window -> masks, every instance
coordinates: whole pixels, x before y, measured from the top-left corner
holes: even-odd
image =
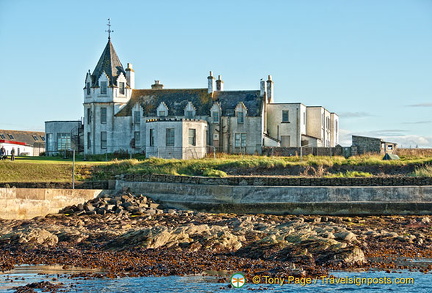
[[[107,147],[107,133],[108,132],[104,131],[102,132],[101,133],[101,149],[106,149]]]
[[[149,145],[152,146],[154,146],[154,129],[150,129]]]
[[[39,139],[36,135],[32,135],[33,139],[36,141],[40,140]]]
[[[91,147],[91,134],[89,131],[87,134],[87,148],[90,149]]]
[[[189,129],[189,145],[196,146],[196,129]]]
[[[244,123],[244,113],[242,112],[237,112],[237,123],[242,124],[240,123]]]
[[[158,114],[159,118],[160,117],[166,116],[165,112],[166,113],[165,111],[159,111]]]
[[[393,150],[393,145],[389,144],[387,147],[388,150]]]
[[[54,145],[55,146],[54,138],[52,133],[46,133],[47,142],[46,146],[46,150],[49,152],[51,151],[55,151]]]
[[[45,137],[41,136],[40,137],[42,141],[45,141]]]
[[[103,107],[105,108],[101,108],[101,122],[102,124],[106,124],[107,122],[107,108]]]
[[[119,82],[119,93],[122,95],[126,94],[125,93],[125,83],[123,82]]]
[[[13,135],[12,134],[8,134],[9,139],[15,139]]]
[[[166,131],[166,146],[174,146],[175,136],[174,132],[174,128],[167,128]]]
[[[91,83],[87,82],[86,89],[87,95],[90,95],[91,93],[90,84]]]
[[[236,133],[235,136],[235,147],[246,147],[246,133]]]
[[[140,144],[140,133],[139,131],[135,131],[134,134],[135,146],[139,146]]]
[[[134,123],[136,124],[140,124],[140,111],[134,111]]]
[[[1,139],[5,139],[5,136],[2,134],[0,134],[0,137]]]
[[[100,84],[100,93],[104,95],[107,94],[107,82],[105,81],[101,81]]]
[[[87,124],[90,124],[91,122],[91,110],[89,107],[87,110]]]
[[[67,150],[71,148],[71,137],[70,133],[58,133],[57,136],[57,149],[58,151],[63,150]]]
[[[186,110],[186,118],[191,119],[193,118],[193,111],[188,110],[187,112]]]
[[[287,110],[283,110],[282,113],[282,122],[289,122],[289,111]]]
[[[212,113],[213,121],[214,123],[218,123],[219,121],[219,112],[217,111],[213,111]]]

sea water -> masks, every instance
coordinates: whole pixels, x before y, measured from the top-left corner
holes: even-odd
[[[255,291],[286,292],[394,292],[400,293],[405,292],[428,293],[432,292],[432,273],[401,271],[390,273],[379,271],[355,272],[332,272],[332,277],[314,279],[303,283],[291,276],[285,277],[283,281],[276,282],[271,276],[260,275],[259,284],[254,284],[252,279],[248,279],[241,288],[235,288],[229,283],[218,283],[218,277],[206,276],[179,276],[157,277],[128,277],[112,279],[106,278],[70,278],[70,273],[80,273],[77,269],[69,272],[60,268],[43,266],[18,266],[13,270],[0,275],[0,292],[14,292],[13,287],[21,286],[31,283],[43,281],[48,281],[55,284],[61,283],[65,286],[57,292],[96,292],[100,293],[135,292],[247,292]],[[42,292],[41,289],[35,289],[36,292]]]

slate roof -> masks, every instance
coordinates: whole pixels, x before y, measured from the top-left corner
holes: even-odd
[[[98,80],[103,72],[107,74],[109,78],[109,85],[111,86],[116,85],[116,81],[118,76],[122,73],[126,76],[125,70],[124,69],[117,54],[116,53],[114,47],[109,39],[108,42],[94,70],[92,74],[92,86],[98,86]]]
[[[45,132],[29,131],[6,130],[4,130],[0,129],[0,145],[6,141],[22,143],[24,143],[31,146],[38,145],[44,145],[45,143]]]
[[[244,90],[242,91],[218,91],[214,92],[214,99],[220,103],[222,110],[222,116],[235,116],[235,108],[241,101],[246,106],[247,110],[247,116],[254,117],[260,116],[261,114],[263,99],[260,95],[260,90]]]
[[[156,108],[163,102],[168,106],[168,116],[184,116],[184,110],[189,101],[195,106],[197,116],[209,116],[212,105],[217,102],[221,105],[222,111],[222,116],[234,116],[234,112],[235,108],[239,102],[243,102],[248,110],[247,116],[260,116],[262,107],[263,100],[260,96],[259,90],[247,91],[222,91],[213,93],[213,97],[208,92],[207,88],[203,89],[145,89],[133,90],[131,98],[125,107],[116,114],[116,116],[132,116],[132,109],[136,103],[140,104],[144,111],[144,116],[156,116]]]

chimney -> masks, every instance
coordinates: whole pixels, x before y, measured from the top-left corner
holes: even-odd
[[[208,93],[213,93],[215,87],[215,83],[212,71],[210,71],[208,78]]]
[[[266,82],[262,79],[260,81],[260,97],[264,97],[265,95]]]
[[[268,103],[273,103],[274,87],[274,82],[272,80],[272,76],[270,75],[268,75],[267,86],[267,99]]]
[[[155,80],[155,83],[152,85],[151,86],[152,89],[157,90],[163,89],[163,85],[162,83],[161,85],[159,80]]]
[[[224,83],[221,78],[221,75],[218,75],[218,79],[216,81],[216,91],[223,91],[223,87]]]
[[[135,74],[131,63],[127,63],[127,67],[125,71],[126,71],[126,78],[129,85],[131,89],[134,89],[135,87]]]

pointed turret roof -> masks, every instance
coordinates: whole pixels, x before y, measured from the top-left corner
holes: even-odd
[[[97,82],[102,73],[104,72],[108,75],[109,81],[109,85],[115,85],[118,76],[122,73],[126,76],[125,71],[118,57],[112,44],[110,39],[108,39],[108,42],[94,70],[92,76],[93,80],[93,85],[97,85]]]

